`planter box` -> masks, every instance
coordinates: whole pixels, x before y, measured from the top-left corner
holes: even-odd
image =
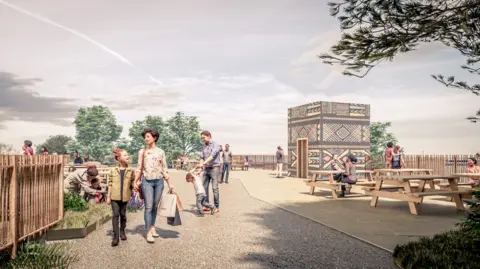
[[[107,216],[87,226],[88,227],[80,228],[65,229],[57,230],[49,230],[46,235],[46,241],[64,240],[84,238],[89,234],[94,231],[101,226],[112,219],[112,216]]]

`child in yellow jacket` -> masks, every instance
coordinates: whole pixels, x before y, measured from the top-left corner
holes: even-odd
[[[119,243],[119,239],[123,240],[127,239],[125,231],[127,219],[126,216],[127,205],[132,195],[132,190],[135,178],[135,171],[128,163],[129,156],[125,150],[116,148],[113,151],[115,155],[115,159],[118,163],[117,167],[111,169],[108,181],[108,186],[109,186],[107,198],[107,204],[112,205],[112,211],[113,239],[111,245],[116,247]]]

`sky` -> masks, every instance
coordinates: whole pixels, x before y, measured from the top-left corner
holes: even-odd
[[[18,151],[26,138],[39,145],[50,135],[62,134],[74,136],[73,118],[80,107],[106,104],[124,127],[125,138],[132,122],[148,115],[169,117],[179,110],[190,116],[198,116],[202,128],[210,131],[217,142],[231,144],[233,153],[273,154],[278,145],[287,147],[287,108],[316,101],[329,101],[371,104],[371,121],[390,121],[394,133],[407,154],[424,153],[439,154],[480,152],[478,136],[480,125],[468,122],[465,118],[474,114],[480,107],[480,98],[470,93],[445,87],[431,78],[431,74],[455,75],[464,80],[478,83],[478,79],[462,71],[460,67],[466,61],[457,51],[436,43],[424,44],[415,51],[378,66],[362,79],[341,75],[341,68],[324,64],[317,58],[339,40],[341,34],[338,21],[329,16],[326,1],[265,0],[261,1],[244,0],[166,1],[162,0],[112,1],[15,0],[7,2],[49,20],[57,26],[0,4],[0,142],[12,144]]]

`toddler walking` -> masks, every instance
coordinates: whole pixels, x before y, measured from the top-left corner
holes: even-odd
[[[199,211],[198,215],[196,216],[201,217],[205,216],[204,215],[203,211],[203,207],[209,208],[210,210],[211,215],[213,215],[215,211],[215,207],[208,203],[206,197],[206,193],[201,180],[198,175],[195,174],[196,168],[188,172],[186,176],[186,181],[193,184],[195,190],[196,198],[196,205]]]

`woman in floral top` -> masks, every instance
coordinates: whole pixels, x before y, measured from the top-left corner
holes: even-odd
[[[174,186],[170,184],[170,178],[167,169],[168,169],[164,151],[156,146],[159,136],[158,131],[146,128],[142,134],[146,144],[146,148],[139,151],[138,156],[138,162],[136,178],[136,189],[138,192],[141,181],[141,190],[143,194],[145,204],[144,217],[147,233],[146,237],[148,243],[153,243],[155,238],[159,236],[155,229],[155,225],[157,210],[164,188],[164,180],[173,193]]]

